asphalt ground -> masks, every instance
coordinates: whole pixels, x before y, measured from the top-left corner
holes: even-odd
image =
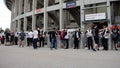
[[[0,68],[120,68],[120,50],[117,51],[113,50],[104,51],[102,50],[94,52],[95,51],[84,49],[65,49],[57,48],[59,49],[55,50],[56,49],[50,50],[51,49],[47,47],[41,48],[39,48],[35,50],[31,47],[23,47],[25,48],[20,47],[13,45],[15,46],[7,46],[1,45],[0,48]]]

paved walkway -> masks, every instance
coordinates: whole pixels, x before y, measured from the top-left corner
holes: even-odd
[[[52,52],[49,48],[40,48],[36,50],[35,50],[31,47],[27,47],[21,48],[17,46],[2,46],[4,45],[0,46],[0,68],[120,68],[120,51],[108,50],[110,51],[100,51],[94,52],[90,50],[84,49],[75,50],[73,49],[62,49],[54,50],[53,48]]]

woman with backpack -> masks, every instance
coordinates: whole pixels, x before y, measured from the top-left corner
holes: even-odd
[[[115,27],[112,31],[112,39],[114,43],[115,50],[117,50],[118,43],[119,31],[118,26],[116,24]]]

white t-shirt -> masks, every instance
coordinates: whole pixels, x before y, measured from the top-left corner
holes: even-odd
[[[38,31],[36,30],[34,31],[33,32],[33,36],[34,40],[36,38],[38,38]]]
[[[69,33],[67,33],[64,38],[67,39],[69,39]]]
[[[15,31],[15,37],[18,37],[19,36],[17,31],[16,33]]]
[[[107,32],[108,32],[108,31],[107,27],[105,30],[104,36],[106,39],[110,37],[109,36]]]
[[[87,30],[87,37],[92,37],[92,30],[90,29],[91,30]]]
[[[33,38],[33,32],[30,31],[28,34],[29,38]]]

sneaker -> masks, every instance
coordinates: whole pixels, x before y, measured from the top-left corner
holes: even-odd
[[[93,49],[91,50],[95,51],[97,50]]]

